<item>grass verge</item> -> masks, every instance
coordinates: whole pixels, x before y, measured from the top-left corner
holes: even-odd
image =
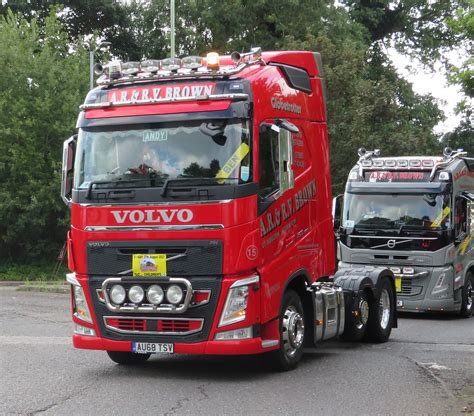
[[[68,271],[67,267],[62,263],[58,270],[56,263],[28,264],[29,265],[9,263],[11,264],[0,264],[0,281],[12,281],[35,282],[45,282],[56,281],[60,282],[65,280],[65,275]]]

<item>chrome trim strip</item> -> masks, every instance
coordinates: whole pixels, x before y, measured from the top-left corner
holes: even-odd
[[[424,277],[428,275],[430,273],[427,271],[422,271],[417,273],[411,274],[396,273],[392,271],[393,272],[395,277],[406,278],[413,278]]]
[[[348,237],[355,238],[366,238],[377,239],[398,240],[405,240],[408,238],[411,240],[436,240],[439,238],[435,237],[410,237],[406,236],[406,237],[386,236],[373,236],[367,235],[369,236],[363,235],[348,235]]]
[[[167,202],[145,203],[140,203],[140,207],[147,206],[167,206],[186,205],[190,205],[213,204],[225,204],[229,203],[233,201],[233,199],[227,199],[225,200],[217,200],[195,201],[185,201]],[[136,203],[123,203],[109,204],[111,203],[106,204],[88,203],[81,203],[80,206],[88,207],[92,206],[93,207],[99,207],[103,208],[121,206],[136,206]]]
[[[411,239],[394,242],[396,241],[393,239],[388,239],[390,240],[386,242],[388,243],[369,247],[371,248],[369,249],[373,249],[387,246],[390,249],[394,249],[397,244],[401,244],[414,241]],[[389,246],[389,241],[394,241],[393,242],[393,247]]]
[[[244,279],[238,280],[231,285],[230,288],[235,288],[252,284],[253,283],[258,283],[259,281],[259,275],[255,275]]]
[[[261,343],[262,348],[268,348],[276,346],[279,344],[279,340],[262,340]]]
[[[196,333],[201,331],[203,327],[204,319],[202,318],[160,318],[121,316],[104,316],[103,318],[105,326],[112,331],[127,334],[143,334],[166,335],[188,335]],[[200,322],[200,328],[188,331],[169,332],[161,331],[147,331],[127,330],[123,330],[114,327],[107,324],[107,319],[133,319],[154,320],[156,321],[161,320],[170,321],[172,320]]]
[[[73,285],[81,287],[81,286],[76,277],[76,275],[73,271],[72,273],[68,273],[66,274],[66,278],[67,282]]]
[[[244,101],[249,99],[248,94],[238,93],[240,94],[214,94],[197,96],[168,98],[168,99],[135,100],[115,102],[109,101],[108,102],[84,104],[80,106],[80,110],[97,109],[115,107],[120,107],[134,105],[147,105],[178,102],[209,101],[221,101],[225,100],[238,101]]]
[[[114,231],[160,231],[179,230],[177,231],[186,230],[211,230],[224,229],[224,224],[197,224],[195,225],[177,225],[155,226],[86,226],[84,230],[93,232]]]
[[[123,312],[136,313],[149,312],[178,313],[184,313],[189,307],[193,292],[191,284],[187,279],[181,278],[175,278],[169,277],[164,283],[163,278],[160,280],[149,278],[148,282],[160,284],[167,283],[171,284],[176,283],[182,283],[186,288],[186,295],[181,306],[177,307],[173,305],[159,306],[154,305],[152,306],[136,306],[132,307],[128,306],[116,306],[111,303],[108,295],[107,286],[114,283],[122,283],[122,278],[107,278],[102,284],[102,288],[104,295],[106,308],[113,312]]]

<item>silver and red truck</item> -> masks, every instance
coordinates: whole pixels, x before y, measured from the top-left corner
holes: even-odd
[[[465,317],[471,317],[473,309],[474,264],[474,159],[468,157],[465,151],[446,148],[441,156],[381,157],[378,151],[359,151],[360,159],[349,174],[341,216],[336,219],[339,230],[339,269],[369,266],[389,266],[394,274],[398,297],[397,304],[399,311],[422,312],[453,312]]]

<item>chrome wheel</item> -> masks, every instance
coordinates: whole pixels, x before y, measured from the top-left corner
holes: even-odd
[[[369,316],[369,305],[366,299],[361,299],[359,303],[359,318],[357,323],[356,324],[357,328],[360,329],[367,324],[367,323]]]
[[[298,349],[302,346],[304,338],[304,322],[303,318],[297,310],[293,305],[289,305],[285,311],[282,322],[282,338],[286,355],[290,357],[294,356]]]
[[[380,325],[382,329],[386,329],[389,323],[390,317],[391,307],[390,300],[390,296],[387,290],[388,289],[383,289],[380,296],[379,307],[379,315]]]

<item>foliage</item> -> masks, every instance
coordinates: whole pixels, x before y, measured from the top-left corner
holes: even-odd
[[[414,93],[412,85],[398,75],[386,52],[385,46],[392,45],[430,64],[448,48],[468,45],[472,35],[472,0],[423,1],[419,0],[345,0],[337,2],[330,0],[181,0],[176,2],[176,42],[178,55],[202,55],[212,49],[219,52],[246,51],[252,46],[260,46],[265,50],[316,50],[322,53],[328,92],[327,108],[334,192],[342,191],[348,170],[357,159],[357,147],[380,148],[383,155],[440,153],[443,144],[466,148],[473,136],[466,103],[463,123],[440,143],[432,129],[443,117],[432,95],[421,96]],[[169,0],[134,0],[119,2],[108,0],[31,0],[27,2],[9,0],[0,4],[0,60],[4,65],[0,86],[0,259],[26,263],[35,259],[50,258],[60,250],[68,223],[67,210],[59,199],[59,187],[62,141],[73,133],[79,105],[88,91],[88,54],[83,39],[111,41],[111,54],[126,60],[138,60],[146,57],[159,59],[169,56]],[[467,94],[472,94],[472,66],[467,62],[452,72],[452,82],[459,83]],[[190,174],[200,170],[201,166],[189,166]],[[59,4],[63,9],[50,8]]]
[[[3,263],[0,267],[0,281],[46,281],[48,282],[53,280],[64,281],[64,276],[67,271],[66,265],[62,264],[58,269],[57,265],[52,262],[48,263],[40,261],[33,265],[33,264]]]
[[[387,45],[393,45],[401,51],[412,55],[428,63],[432,63],[434,59],[439,59],[446,48],[450,48],[460,42],[465,37],[459,32],[454,30],[448,23],[454,19],[458,10],[464,10],[473,0],[440,0],[436,1],[416,0],[343,0],[343,3],[349,7],[351,17],[366,28],[370,42],[382,41]]]
[[[45,19],[42,37],[36,19],[28,21],[9,12],[6,17],[0,17],[0,61],[3,65],[0,83],[0,257],[26,263],[31,260],[57,254],[64,240],[67,220],[67,209],[59,198],[62,141],[73,133],[79,105],[87,92],[87,52],[81,43],[70,44],[67,35],[53,13]]]

